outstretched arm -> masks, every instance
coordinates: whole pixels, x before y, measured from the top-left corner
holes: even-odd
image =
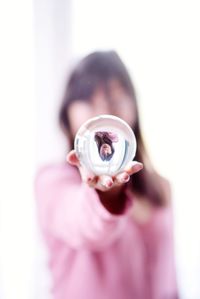
[[[39,221],[42,231],[46,240],[55,238],[64,242],[70,247],[75,248],[86,248],[99,250],[107,246],[117,238],[121,232],[124,224],[126,216],[132,204],[132,199],[124,189],[121,194],[118,207],[115,207],[113,197],[109,204],[109,198],[99,193],[105,193],[92,188],[86,183],[79,180],[69,166],[69,171],[60,174],[52,169],[41,169],[37,175],[35,183],[35,192],[38,211]],[[114,197],[118,195],[113,193]]]
[[[98,250],[105,247],[116,239],[122,231],[126,218],[125,217],[132,205],[132,198],[126,188],[123,188],[125,182],[130,175],[140,170],[142,167],[141,163],[136,162],[127,167],[126,171],[119,174],[114,178],[106,176],[98,177],[91,177],[83,170],[76,156],[74,151],[70,151],[67,158],[69,163],[77,166],[80,170],[81,178],[74,167],[68,166],[65,170],[60,173],[48,168],[40,170],[36,177],[35,184],[35,193],[38,207],[39,219],[45,238],[56,238],[61,240],[73,248],[88,248]]]

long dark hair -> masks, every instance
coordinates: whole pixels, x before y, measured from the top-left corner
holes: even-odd
[[[99,154],[102,160],[105,161],[105,160],[108,161],[112,158],[115,151],[114,147],[113,146],[112,141],[108,136],[106,133],[106,131],[102,138],[99,134],[98,136],[98,131],[96,135],[95,133],[95,140],[97,144]],[[107,144],[109,145],[111,149],[111,153],[106,155],[102,155],[101,152],[101,147],[103,144]]]
[[[90,54],[81,60],[72,72],[68,80],[68,81],[59,113],[59,123],[65,135],[68,137],[70,149],[73,149],[74,143],[73,137],[71,133],[71,129],[69,119],[68,109],[71,103],[77,100],[85,101],[89,101],[94,94],[97,88],[101,87],[106,93],[109,81],[113,79],[117,80],[132,99],[134,103],[136,112],[136,120],[132,128],[135,134],[137,142],[137,149],[135,159],[136,160],[144,164],[144,168],[139,172],[133,175],[128,183],[127,183],[133,192],[146,199],[157,206],[163,206],[166,202],[165,193],[160,182],[160,177],[153,167],[148,155],[142,136],[141,132],[135,88],[134,87],[127,69],[118,55],[115,51],[98,51]]]

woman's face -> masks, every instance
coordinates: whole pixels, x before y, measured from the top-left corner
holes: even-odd
[[[136,112],[134,103],[132,99],[125,91],[121,86],[119,82],[115,80],[111,80],[109,84],[109,96],[100,88],[96,90],[90,102],[85,102],[80,99],[72,103],[69,108],[69,119],[71,127],[73,138],[80,126],[87,120],[100,114],[111,114],[119,117],[126,121],[130,126],[134,125],[136,118]]]
[[[100,155],[102,156],[106,156],[111,154],[112,152],[111,146],[108,144],[105,143],[101,145],[100,151]]]

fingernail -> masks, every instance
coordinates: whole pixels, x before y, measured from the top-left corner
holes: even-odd
[[[141,168],[143,168],[143,163],[138,163],[138,167]]]
[[[108,181],[106,180],[102,182],[102,185],[106,187],[107,188],[111,187],[113,183],[111,180]]]
[[[143,163],[137,162],[137,164],[132,166],[133,171],[135,168],[140,169],[144,168],[143,167]]]
[[[113,181],[108,181],[106,185],[108,186],[106,187],[111,187],[113,183],[111,182]]]
[[[124,179],[124,182],[128,182],[130,178],[130,176],[126,176]]]

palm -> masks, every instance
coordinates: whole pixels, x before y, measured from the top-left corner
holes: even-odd
[[[97,176],[92,173],[91,173],[81,165],[79,160],[76,155],[75,150],[73,150],[68,153],[66,158],[67,162],[78,167],[79,170],[83,181],[89,185],[90,186],[101,191],[106,191],[116,186],[119,186],[129,181],[131,175],[138,172],[139,171],[143,168],[143,164],[139,162],[135,161],[131,161],[124,169],[123,171],[114,176],[104,175]]]

